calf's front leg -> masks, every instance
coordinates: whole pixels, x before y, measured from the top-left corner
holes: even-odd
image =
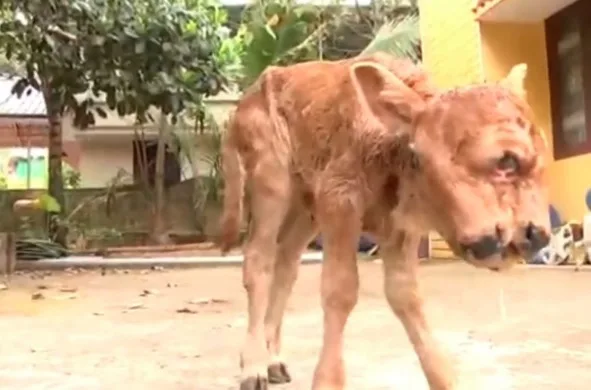
[[[356,259],[356,249],[360,231],[360,220],[353,210],[345,208],[341,211],[337,210],[321,219],[321,226],[323,237],[324,254],[321,277],[321,297],[324,316],[323,342],[319,360],[314,374],[312,390],[343,390],[345,383],[345,371],[343,359],[343,334],[347,320],[357,302],[359,286],[358,273]]]
[[[420,236],[403,231],[396,231],[380,245],[383,257],[385,294],[390,307],[402,323],[419,359],[423,370],[431,390],[452,390],[454,386],[454,375],[448,360],[435,340],[429,327],[423,309],[417,279],[418,255],[418,247],[420,240]]]

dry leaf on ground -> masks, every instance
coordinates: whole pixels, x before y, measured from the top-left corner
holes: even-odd
[[[176,313],[198,314],[198,311],[190,309],[185,307],[186,308],[178,309],[177,309]]]
[[[45,296],[40,292],[36,292],[31,295],[32,300],[40,300],[45,298]]]

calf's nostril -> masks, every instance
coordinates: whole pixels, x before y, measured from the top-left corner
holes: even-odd
[[[537,252],[548,245],[549,241],[549,237],[544,231],[544,230],[538,227],[531,223],[526,227],[525,236],[527,241],[532,252]]]
[[[497,237],[490,235],[481,237],[478,241],[473,242],[469,244],[463,245],[464,252],[470,252],[474,258],[479,260],[484,259],[497,254],[502,251],[502,246],[500,241]]]

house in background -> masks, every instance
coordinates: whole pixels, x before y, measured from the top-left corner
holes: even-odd
[[[47,167],[48,125],[45,113],[45,106],[41,93],[32,93],[19,99],[10,93],[15,80],[9,77],[0,77],[0,176],[9,189],[37,188],[45,186],[47,181]],[[70,140],[66,140],[63,145],[64,157],[63,161],[67,167],[77,171],[79,167],[80,157],[80,148],[77,142]]]
[[[73,127],[71,117],[64,118],[63,127],[63,139],[73,140],[80,145],[80,157],[79,170],[83,187],[103,187],[113,179],[121,169],[130,174],[127,182],[140,181],[142,173],[142,167],[148,166],[148,182],[154,182],[154,165],[156,157],[157,124],[148,124],[144,127],[139,142],[136,138],[135,118],[133,116],[121,117],[116,113],[111,111],[104,105],[108,117],[102,118],[95,114],[95,125],[83,130]],[[165,181],[168,186],[193,176],[192,163],[176,150],[167,150],[165,162]],[[231,93],[221,93],[205,100],[209,112],[217,123],[222,125],[235,106],[238,96]],[[208,138],[211,133],[197,134],[190,129],[183,138],[182,142],[193,143],[194,163],[200,175],[206,173],[211,169],[207,162],[200,159],[200,155],[207,153]],[[157,112],[152,112],[153,116],[157,119]],[[147,161],[142,160],[147,157]]]
[[[591,185],[591,0],[420,0],[422,47],[424,65],[441,87],[449,87],[487,80],[497,80],[505,76],[513,65],[524,62],[529,66],[526,84],[529,102],[532,107],[539,126],[546,132],[550,145],[552,157],[548,173],[551,201],[564,219],[580,220],[587,211],[585,196]]]
[[[74,170],[80,173],[81,188],[98,188],[106,186],[122,170],[130,174],[121,183],[131,183],[140,179],[143,169],[147,164],[148,181],[153,181],[156,152],[157,130],[155,125],[149,125],[145,127],[140,141],[136,140],[136,134],[133,116],[121,117],[107,109],[105,104],[106,119],[95,115],[96,125],[84,130],[73,127],[71,115],[66,114],[62,125],[64,155],[64,162]],[[41,93],[32,89],[29,94],[23,94],[20,99],[10,93],[14,82],[14,78],[4,77],[0,79],[0,172],[8,178],[8,188],[37,188],[44,187],[47,180],[47,166],[48,126],[44,102]],[[165,182],[170,185],[193,176],[193,170],[188,159],[179,156],[178,152],[170,150],[166,153],[165,172]],[[232,94],[221,94],[209,99],[207,103],[210,111],[216,121],[221,125],[235,105],[237,97]],[[195,147],[194,152],[198,172],[208,172],[209,166],[198,158],[207,142],[208,134],[187,133]],[[27,159],[29,164],[31,178],[27,185]],[[147,158],[147,163],[141,163]]]

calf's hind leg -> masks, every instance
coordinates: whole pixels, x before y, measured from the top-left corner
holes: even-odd
[[[290,190],[289,176],[281,169],[281,165],[274,161],[267,164],[259,163],[250,179],[251,189],[251,220],[250,233],[245,246],[243,268],[243,283],[247,293],[248,309],[248,321],[246,338],[242,348],[241,355],[242,377],[239,390],[266,390],[268,386],[267,372],[268,354],[266,343],[264,322],[269,300],[269,294],[276,254],[278,234],[289,206]]]
[[[286,219],[286,223],[280,235],[279,240],[274,274],[270,292],[270,299],[265,321],[267,344],[271,359],[268,368],[268,378],[270,383],[286,383],[291,381],[291,377],[281,353],[281,334],[283,318],[287,302],[297,278],[301,257],[307,246],[316,233],[317,229],[310,212],[302,206],[291,209]]]

